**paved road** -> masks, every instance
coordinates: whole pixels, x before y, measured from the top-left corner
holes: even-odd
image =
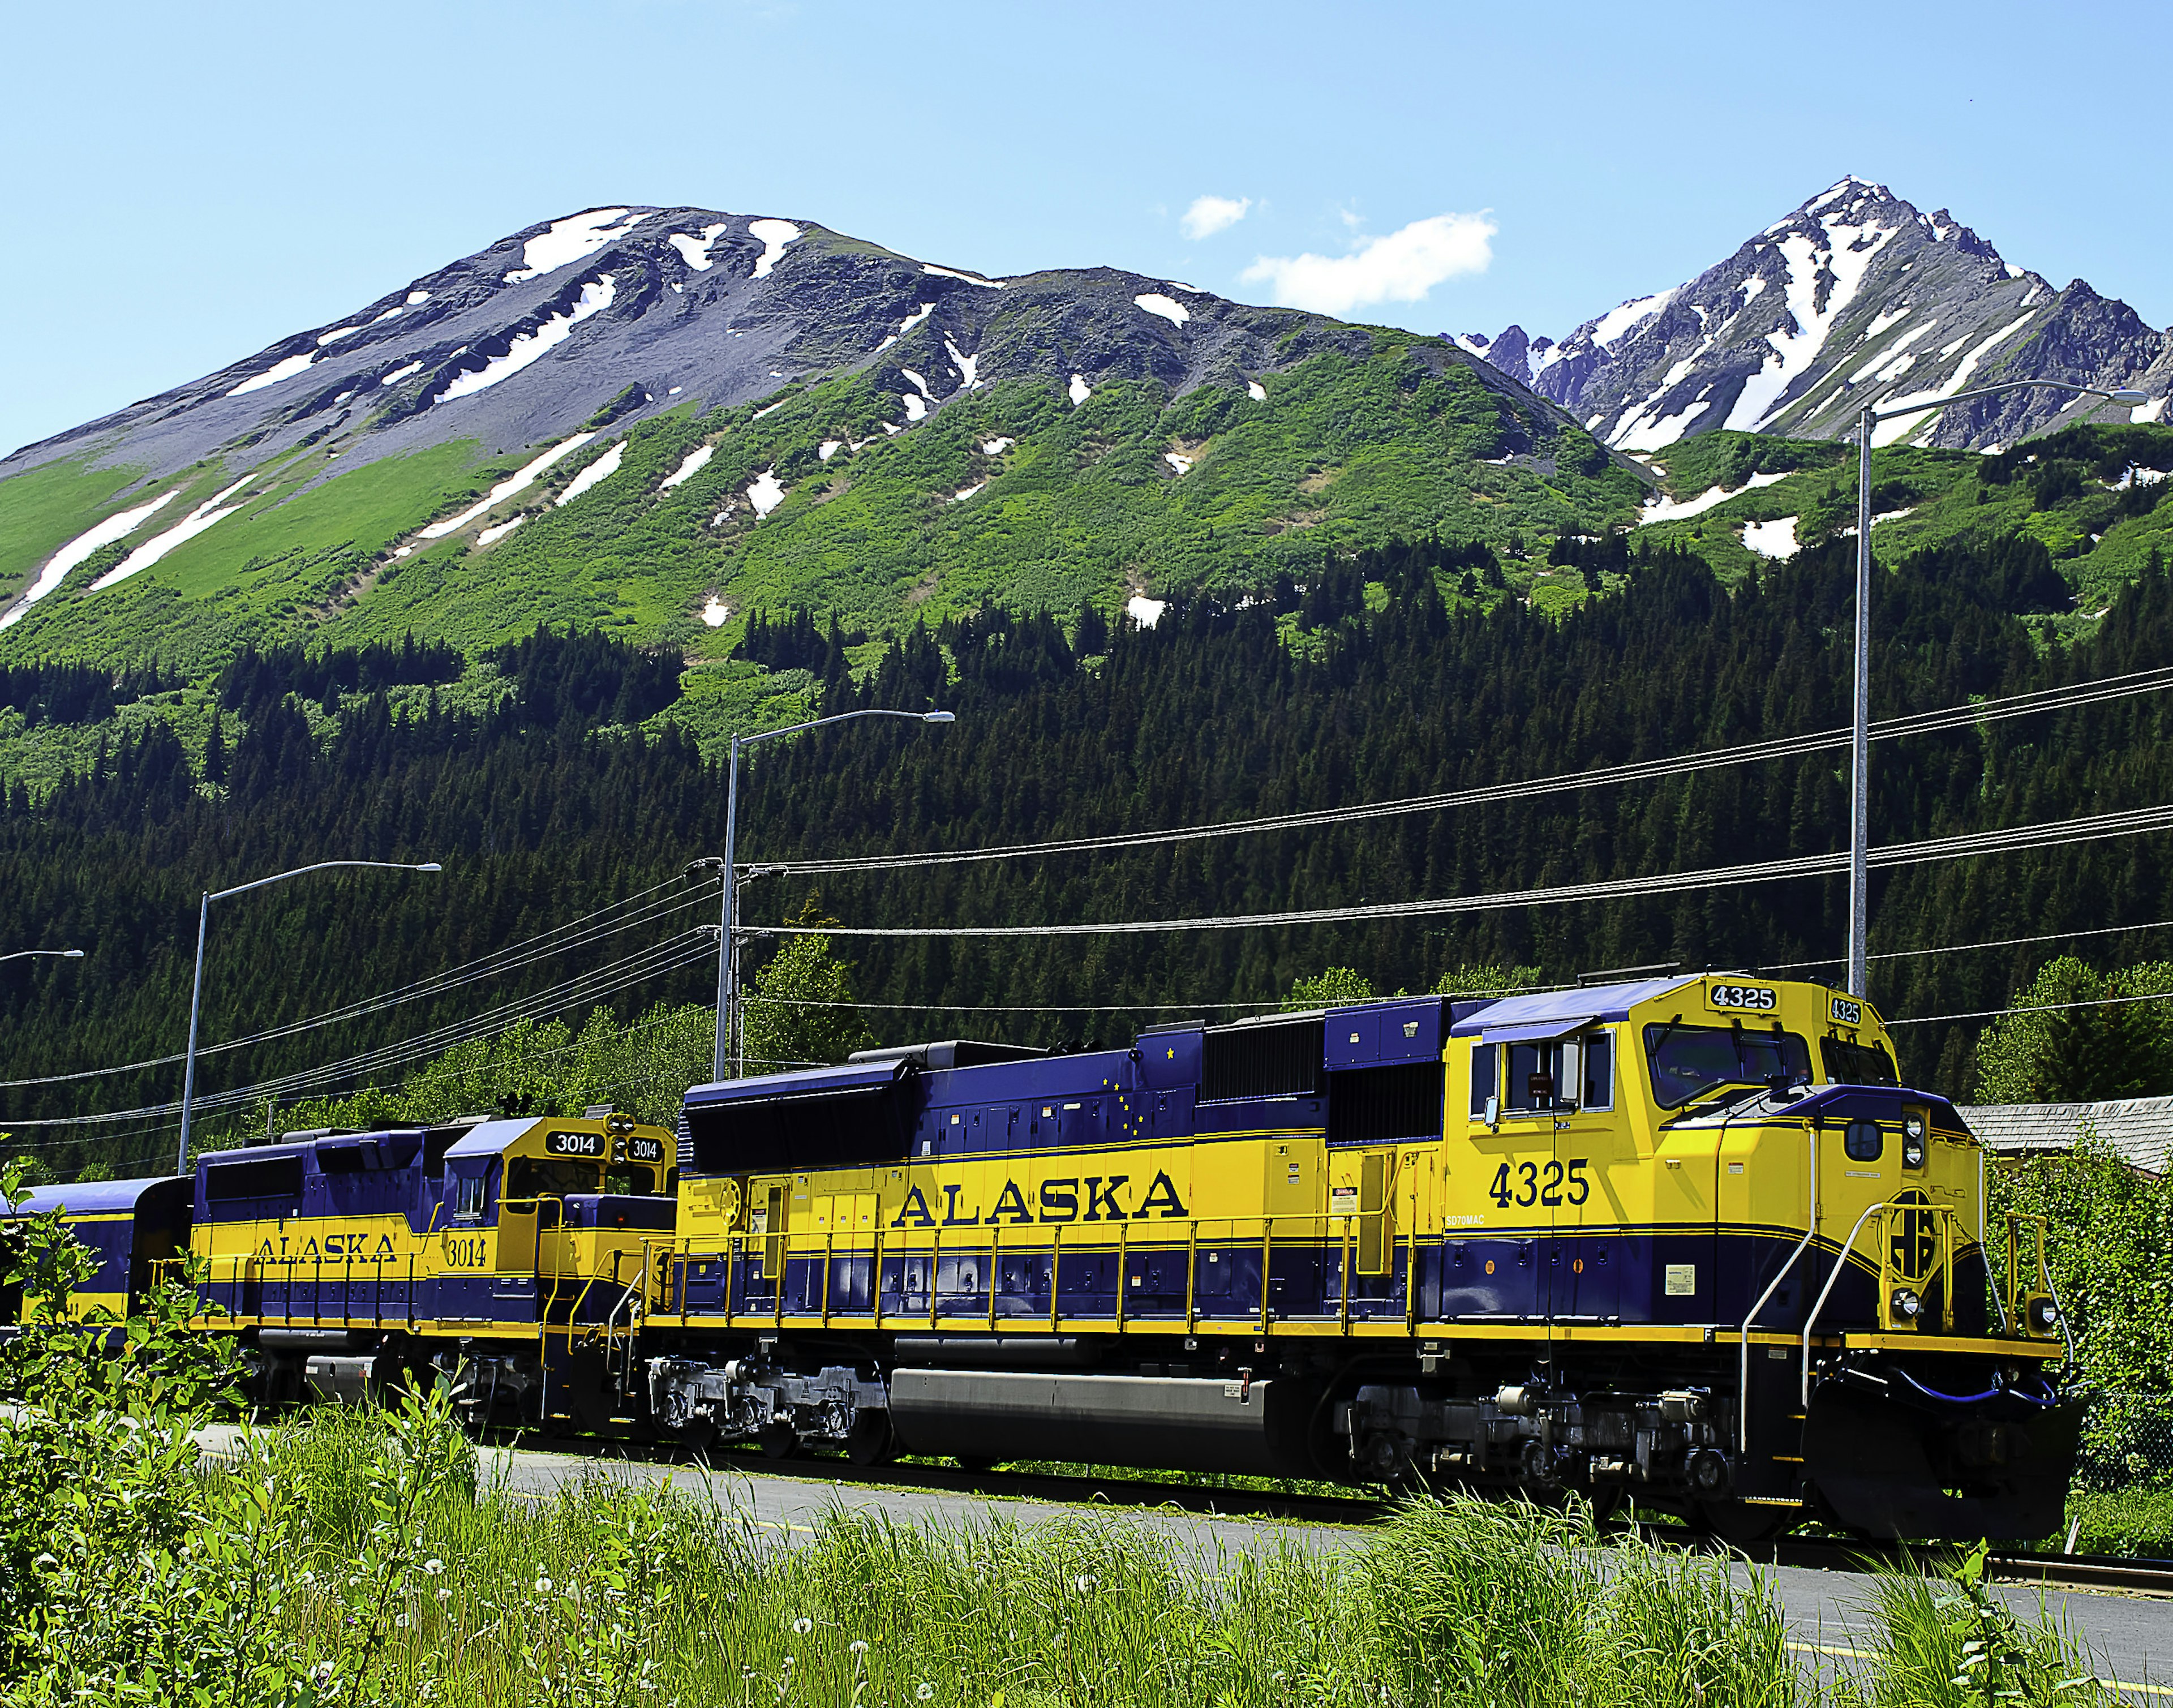
[[[856,1484],[812,1471],[803,1474],[724,1468],[705,1473],[633,1460],[612,1467],[615,1474],[707,1488],[724,1509],[790,1542],[811,1535],[822,1515],[835,1511],[883,1514],[901,1521],[976,1522],[1001,1516],[1020,1522],[1080,1514],[1078,1504],[986,1495],[955,1487]],[[2092,1650],[2100,1676],[2130,1687],[2138,1703],[2173,1703],[2173,1601],[2057,1590],[2042,1592],[2042,1604],[2073,1629]],[[1872,1585],[1866,1576],[1827,1570],[1782,1566],[1761,1568],[1785,1612],[1793,1641],[1808,1665],[1825,1673],[1869,1646]],[[1210,1558],[1219,1553],[1261,1553],[1282,1549],[1356,1550],[1366,1545],[1365,1527],[1227,1516],[1162,1507],[1117,1509],[1165,1530],[1175,1541]],[[594,1457],[530,1450],[491,1449],[485,1454],[485,1474],[514,1493],[541,1497],[599,1468]],[[2001,1585],[1998,1592],[2027,1620],[2038,1615],[2041,1592],[2030,1586]]]

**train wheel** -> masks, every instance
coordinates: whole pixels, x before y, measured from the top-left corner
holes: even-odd
[[[1797,1522],[1801,1514],[1794,1509],[1753,1506],[1734,1501],[1703,1501],[1694,1502],[1689,1521],[1692,1528],[1711,1536],[1739,1550],[1746,1551],[1776,1540]]]
[[[759,1437],[759,1446],[765,1457],[774,1460],[782,1460],[795,1457],[801,1450],[798,1436],[788,1424],[773,1424],[763,1431]]]
[[[846,1454],[853,1465],[865,1468],[879,1465],[895,1457],[895,1445],[887,1410],[858,1411],[846,1443]]]

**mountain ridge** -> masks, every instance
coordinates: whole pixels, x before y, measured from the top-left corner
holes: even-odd
[[[1648,476],[1598,446],[1550,402],[1443,338],[1235,302],[1180,282],[1111,267],[1046,269],[997,280],[914,258],[812,223],[696,207],[601,207],[532,225],[217,370],[0,459],[0,655],[223,657],[244,641],[342,626],[388,638],[387,622],[493,645],[512,632],[499,606],[534,595],[528,617],[633,624],[639,634],[715,655],[750,603],[832,602],[885,633],[931,597],[1067,606],[1211,579],[1261,584],[1324,551],[1432,534],[1523,547],[1545,534],[1626,524]],[[882,564],[840,592],[841,562]],[[980,560],[962,581],[948,567],[962,553]]]
[[[1849,434],[1863,403],[1933,402],[1974,384],[2025,377],[2145,391],[2150,401],[2126,415],[2050,391],[2016,392],[1881,426],[1876,441],[1989,450],[2084,419],[2164,421],[2173,383],[2173,330],[2151,329],[2132,309],[2076,278],[2064,288],[2005,261],[1994,246],[1944,208],[1927,215],[1884,186],[1852,175],[1801,205],[1692,279],[1592,317],[1557,343],[1512,324],[1498,335],[1458,334],[1459,344],[1562,407],[1614,450],[1650,455],[1686,437],[1724,428],[1828,440]]]

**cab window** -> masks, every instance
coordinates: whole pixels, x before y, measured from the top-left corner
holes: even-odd
[[[1469,1114],[1473,1120],[1486,1118],[1488,1102],[1499,1094],[1498,1045],[1479,1044],[1473,1047]]]
[[[601,1171],[598,1163],[573,1159],[525,1157],[512,1160],[508,1169],[506,1199],[520,1202],[523,1208],[532,1207],[529,1201],[544,1198],[562,1198],[570,1194],[587,1194],[599,1193]]]
[[[1883,1043],[1863,1045],[1830,1036],[1820,1040],[1820,1053],[1827,1081],[1836,1084],[1897,1086],[1899,1078],[1894,1060]]]
[[[1655,1099],[1662,1107],[1675,1107],[1713,1086],[1783,1085],[1809,1081],[1811,1073],[1809,1046],[1802,1036],[1778,1029],[1688,1026],[1655,1022],[1644,1027],[1644,1038]]]
[[[621,1195],[656,1195],[656,1171],[650,1166],[637,1164],[617,1164],[607,1168],[604,1172],[604,1191],[609,1193]]]
[[[1563,1041],[1509,1045],[1507,1107],[1514,1113],[1530,1113],[1566,1106],[1593,1111],[1614,1107],[1613,1037],[1608,1032],[1583,1034],[1573,1041],[1578,1047],[1572,1059]]]

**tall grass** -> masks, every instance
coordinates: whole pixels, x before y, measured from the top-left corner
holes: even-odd
[[[1938,1576],[1890,1567],[1879,1569],[1874,1579],[1878,1634],[1869,1668],[1850,1683],[1850,1694],[1873,1708],[2006,1708],[2006,1705],[2073,1705],[2073,1708],[2116,1708],[2118,1695],[2096,1680],[2087,1649],[2072,1630],[2041,1608],[2035,1620],[2020,1619],[1983,1580],[1986,1549],[1982,1545]]]
[[[1138,1513],[903,1523],[833,1507],[803,1535],[754,1523],[724,1479],[671,1484],[602,1467],[549,1496],[527,1497],[477,1476],[476,1458],[441,1402],[426,1399],[386,1415],[320,1409],[245,1447],[240,1463],[191,1473],[206,1544],[243,1494],[266,1545],[247,1554],[267,1614],[247,1646],[254,1670],[212,1701],[287,1708],[429,1701],[488,1708],[605,1708],[605,1705],[962,1705],[999,1708],[1200,1704],[1227,1708],[1787,1708],[1820,1699],[1765,1581],[1723,1560],[1599,1533],[1588,1512],[1470,1501],[1415,1501],[1342,1552],[1308,1551],[1268,1530],[1254,1552],[1227,1551]],[[1942,1584],[1892,1574],[1879,1581],[1877,1654],[1837,1700],[1880,1705],[2103,1700],[2063,1633],[2012,1619],[1965,1568]],[[6,1705],[82,1699],[51,1666],[0,1680]],[[140,1700],[196,1700],[144,1674]]]
[[[701,1486],[661,1485],[601,1470],[544,1500],[485,1486],[421,1509],[394,1596],[397,1611],[367,1668],[375,1691],[478,1705],[606,1702],[1086,1705],[1785,1705],[1797,1700],[1797,1679],[1770,1597],[1733,1582],[1723,1561],[1631,1545],[1604,1548],[1585,1516],[1475,1502],[1414,1502],[1356,1552],[1321,1555],[1273,1538],[1249,1554],[1191,1543],[1140,1515],[903,1523],[835,1508],[801,1538],[758,1527]],[[334,1662],[353,1619],[354,1560],[385,1516],[369,1492],[384,1430],[369,1418],[325,1412],[278,1433],[265,1462],[302,1504],[309,1543],[285,1611],[310,1662]]]

